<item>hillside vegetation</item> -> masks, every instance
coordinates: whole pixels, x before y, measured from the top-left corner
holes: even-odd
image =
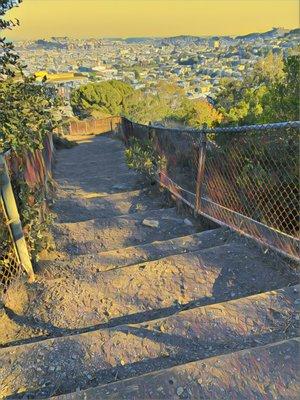
[[[209,127],[221,124],[239,125],[244,124],[266,123],[299,119],[299,54],[295,51],[285,59],[282,55],[275,55],[271,53],[257,63],[251,73],[245,75],[243,80],[225,78],[220,80],[220,90],[213,104],[203,99],[190,100],[186,98],[184,91],[173,82],[159,81],[156,86],[145,90],[134,90],[129,84],[114,80],[87,84],[73,91],[71,98],[71,102],[75,114],[81,118],[99,118],[110,115],[123,115],[139,123],[159,122],[164,125],[175,123],[199,128],[205,125]]]
[[[72,92],[71,102],[75,114],[82,118],[90,117],[99,118],[111,115],[122,115],[140,123],[175,121],[200,128],[204,123],[210,126],[222,121],[222,116],[211,104],[204,100],[189,100],[184,96],[184,91],[175,84],[162,81],[158,82],[155,88],[151,91],[134,90],[129,84],[119,81],[113,80],[108,82],[90,83],[79,88]]]
[[[42,218],[45,202],[45,187],[38,185],[29,185],[24,177],[24,172],[26,168],[26,159],[33,156],[34,152],[43,150],[46,136],[58,126],[58,114],[56,110],[60,103],[54,90],[42,84],[37,85],[33,79],[25,77],[22,66],[12,44],[7,42],[4,37],[0,39],[0,152],[11,151],[11,158],[15,161],[16,171],[10,175],[17,203],[29,250],[34,258],[45,245],[44,234],[47,228],[49,213],[44,213]],[[10,8],[18,3],[5,0],[0,0],[0,34],[3,29],[12,28],[15,23],[2,18]],[[5,240],[2,233],[0,228],[0,243]]]

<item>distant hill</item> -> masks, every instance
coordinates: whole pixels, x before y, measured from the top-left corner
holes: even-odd
[[[132,38],[127,38],[122,41],[126,42],[128,44],[145,44],[149,43],[149,44],[154,42],[158,39],[155,38],[143,37],[130,37]]]
[[[274,37],[279,37],[283,36],[290,31],[283,28],[272,28],[274,29],[264,32],[260,33],[262,32],[251,33],[246,35],[236,36],[236,39],[241,40],[250,40],[265,39]]]
[[[35,41],[35,45],[38,47],[48,49],[62,49],[66,48],[66,39],[64,39],[65,41],[64,43],[60,43],[57,39],[43,40],[45,39],[40,39]]]
[[[261,39],[270,39],[278,37],[291,36],[300,35],[300,28],[289,30],[279,27],[277,27],[265,32],[257,32],[241,35],[235,37],[231,36],[202,36],[182,35],[171,37],[159,38],[161,37],[131,37],[123,39],[119,38],[109,38],[106,40],[121,41],[127,44],[144,44],[165,45],[182,46],[192,44],[201,45],[216,40],[220,40],[229,44],[233,43],[240,40],[245,41],[253,41]],[[60,48],[67,48],[68,41],[68,37],[53,37],[48,39],[39,39],[34,42],[34,46],[47,49]]]
[[[291,30],[284,35],[286,36],[295,36],[300,35],[300,28],[296,28],[296,29]]]
[[[286,35],[299,33],[300,29],[295,29],[290,31],[280,27],[278,28],[274,28],[268,31],[264,32],[258,32],[250,33],[245,35],[241,35],[234,37],[228,36],[201,36],[181,35],[172,37],[158,38],[130,38],[123,40],[127,43],[152,43],[164,45],[174,45],[197,44],[201,44],[206,43],[209,41],[218,40],[220,39],[227,42],[239,40],[251,41],[261,39],[269,39],[278,37],[282,37]]]
[[[198,44],[204,43],[206,42],[208,38],[204,36],[198,36],[180,35],[182,36],[178,36],[172,37],[162,38],[160,41],[162,45],[174,45],[189,44],[193,43]]]

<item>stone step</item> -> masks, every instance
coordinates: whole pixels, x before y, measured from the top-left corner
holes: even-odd
[[[66,177],[61,177],[58,179],[56,179],[57,183],[64,189],[70,191],[75,191],[79,189],[87,193],[94,192],[105,193],[115,193],[136,190],[147,187],[147,182],[140,176],[130,171],[127,171],[122,174],[114,175],[116,176],[110,175],[105,176],[100,174],[99,172],[99,176],[91,175],[92,176],[86,175],[87,176],[77,177],[76,173],[72,176]]]
[[[130,173],[133,175],[137,174],[133,170],[129,170],[125,160],[123,160],[116,165],[109,164],[105,161],[99,162],[99,160],[87,159],[89,160],[85,160],[84,164],[81,163],[81,168],[76,172],[76,177],[80,178],[87,177],[86,174],[85,167],[89,167],[89,169],[93,168],[93,174],[88,176],[90,177],[92,176],[99,177],[105,175],[109,176],[114,175],[118,176],[119,174],[126,173]],[[70,176],[69,175],[66,170],[68,168],[76,168],[78,162],[69,163],[71,162],[62,162],[56,167],[54,176],[58,178],[62,178],[63,179]],[[120,156],[121,152],[117,155]]]
[[[157,241],[138,246],[127,247],[115,250],[73,257],[69,259],[45,260],[40,261],[36,271],[39,277],[43,276],[47,279],[59,278],[70,275],[70,264],[73,272],[78,269],[83,270],[87,270],[91,273],[106,271],[125,267],[140,263],[157,260],[167,256],[203,250],[208,248],[215,247],[231,242],[235,242],[242,241],[243,239],[224,228],[219,228],[201,232],[186,236],[178,237],[169,240],[161,241]]]
[[[275,399],[290,400],[298,398],[300,391],[298,361],[300,339],[296,338],[220,356],[186,364],[160,371],[147,374],[134,378],[123,380],[108,384],[69,394],[53,397],[53,400],[138,400],[152,399],[159,400],[204,399],[223,400],[227,399],[252,400],[268,400]]]
[[[139,323],[169,316],[183,309],[187,309],[243,297],[287,286],[298,282],[298,277],[276,259],[266,255],[255,246],[233,242],[228,244],[209,249],[165,257],[158,260],[103,272],[97,272],[88,268],[73,268],[72,263],[69,264],[69,274],[65,272],[60,278],[54,279],[41,278],[34,284],[17,289],[20,294],[25,292],[23,304],[15,304],[13,295],[11,301],[6,303],[10,318],[21,326],[16,335],[12,332],[8,335],[11,342],[23,339],[48,335],[55,336],[92,327],[109,327],[125,324]],[[19,312],[20,308],[27,311]]]
[[[57,215],[58,222],[74,222],[85,221],[90,219],[117,216],[139,212],[143,212],[151,210],[159,209],[164,207],[164,201],[161,195],[156,192],[148,190],[136,190],[136,191],[116,193],[108,196],[94,197],[89,195],[81,197],[77,195],[68,197],[64,196],[58,197],[52,209]],[[117,189],[123,189],[119,185]]]
[[[158,240],[167,240],[176,237],[183,236],[195,233],[197,229],[193,226],[189,226],[184,223],[184,217],[180,217],[177,213],[175,208],[170,209],[163,209],[150,211],[115,217],[89,220],[79,222],[54,224],[53,229],[54,236],[57,244],[57,250],[63,253],[67,253],[73,255],[96,253],[100,251],[111,250],[124,247],[128,247],[152,242]],[[146,219],[158,221],[159,225],[157,228],[146,226],[142,223]],[[204,230],[199,228],[198,230]]]
[[[54,176],[61,188],[70,194],[74,194],[80,190],[84,193],[97,193],[101,194],[108,193],[115,193],[134,190],[142,188],[146,186],[145,179],[138,174],[134,170],[129,170],[126,164],[124,154],[124,148],[122,143],[107,136],[106,138],[93,136],[84,140],[80,145],[70,149],[64,149],[57,152],[57,161]],[[122,190],[114,187],[122,184]]]
[[[0,381],[2,382],[2,393],[6,396],[12,396],[19,392],[21,398],[26,394],[33,394],[40,399],[56,394],[74,392],[78,387],[82,389],[155,371],[160,371],[173,366],[224,354],[243,349],[259,346],[293,337],[297,335],[295,308],[296,300],[299,296],[299,286],[264,293],[219,304],[210,305],[180,312],[166,318],[134,325],[126,325],[68,336],[1,349]],[[228,367],[224,364],[218,369],[221,376],[229,373]],[[277,355],[277,361],[280,367],[285,363],[285,357]],[[262,367],[266,372],[268,363],[262,354]],[[207,385],[206,376],[200,374],[198,378]],[[178,386],[189,383],[187,375]],[[147,384],[145,390],[153,390],[154,386]],[[257,367],[257,362],[253,362],[251,368]],[[118,395],[128,393],[123,390]],[[187,368],[182,364],[179,368]]]
[[[55,177],[73,177],[75,178],[83,174],[87,177],[91,174],[99,173],[103,175],[118,177],[118,169],[125,166],[124,148],[121,142],[108,138],[105,140],[99,137],[92,137],[79,145],[70,149],[63,149],[57,152],[56,158],[57,162],[55,170]],[[103,169],[111,172],[107,174],[102,173]]]
[[[119,142],[110,139],[107,143],[105,143],[94,138],[92,147],[89,142],[78,147],[74,147],[70,149],[62,149],[57,152],[56,157],[58,163],[57,167],[64,166],[69,167],[67,166],[78,167],[78,161],[87,165],[91,162],[97,163],[97,165],[102,164],[110,157],[119,158],[119,161],[125,161],[124,152],[124,147],[120,146]]]

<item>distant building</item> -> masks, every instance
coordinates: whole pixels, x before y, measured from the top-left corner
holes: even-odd
[[[217,50],[220,48],[220,41],[219,40],[215,40],[214,43],[214,49]]]

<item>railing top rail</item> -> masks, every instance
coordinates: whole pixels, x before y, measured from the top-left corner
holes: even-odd
[[[151,125],[145,125],[134,122],[127,118],[124,118],[128,121],[136,125],[136,126],[145,127],[156,129],[167,130],[171,130],[180,132],[180,131],[203,134],[204,133],[214,133],[237,132],[258,131],[262,131],[266,130],[271,129],[275,130],[289,127],[292,128],[300,128],[300,121],[288,121],[276,123],[263,124],[259,124],[239,126],[218,127],[212,128],[204,128],[200,129],[186,128],[169,128],[162,126],[155,125],[149,124]]]
[[[278,129],[290,127],[291,128],[300,128],[300,121],[287,121],[285,122],[273,123],[265,124],[261,124],[249,125],[239,126],[219,127],[207,129],[203,129],[203,131],[210,132],[215,132],[219,133],[226,132],[236,132],[255,131],[271,129],[275,130]]]

